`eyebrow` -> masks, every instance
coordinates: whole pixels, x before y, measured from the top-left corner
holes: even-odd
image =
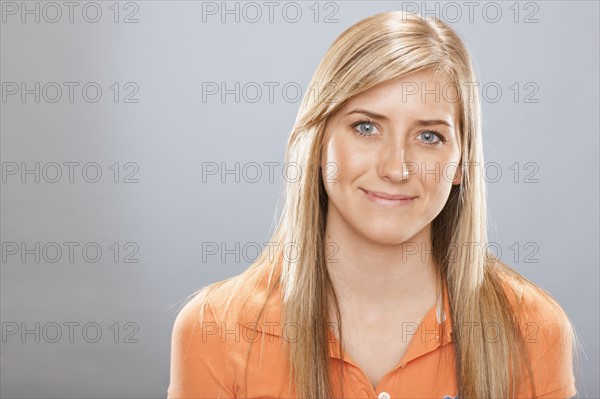
[[[441,125],[445,125],[453,129],[453,125],[442,119],[433,119],[431,120],[416,120],[414,123],[415,126],[424,126]],[[379,114],[363,109],[355,109],[345,114],[344,117],[354,113],[361,113],[366,115],[374,119],[379,119],[385,121],[389,121],[389,118],[383,115]]]

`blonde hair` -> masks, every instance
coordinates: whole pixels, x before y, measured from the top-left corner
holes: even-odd
[[[546,292],[499,260],[487,250],[479,256],[467,256],[461,249],[472,243],[487,243],[487,213],[485,181],[482,173],[483,157],[480,122],[480,100],[477,91],[471,91],[467,83],[476,81],[468,51],[456,33],[441,21],[398,10],[374,15],[360,21],[343,32],[329,48],[313,76],[297,115],[286,149],[285,162],[298,164],[302,173],[297,181],[286,181],[284,206],[270,241],[278,244],[274,259],[264,250],[256,261],[240,275],[202,288],[201,293],[207,296],[226,281],[232,282],[228,304],[243,284],[255,284],[268,273],[271,291],[280,284],[283,294],[283,323],[319,327],[300,329],[294,344],[287,347],[290,370],[290,384],[294,384],[298,397],[330,398],[332,393],[327,336],[329,304],[333,304],[339,327],[341,322],[337,299],[325,265],[324,233],[328,199],[323,184],[323,172],[319,165],[327,121],[350,98],[376,85],[419,71],[431,69],[448,77],[458,87],[459,137],[461,153],[462,179],[460,185],[453,185],[447,203],[432,223],[432,246],[439,282],[446,278],[453,325],[462,326],[466,323],[475,326],[471,336],[462,335],[460,329],[453,330],[459,398],[491,398],[512,397],[528,375],[532,397],[537,396],[531,378],[533,374],[516,312],[518,304],[512,308],[502,282],[510,280],[515,296],[520,299],[519,286],[527,285],[560,309],[559,304]],[[492,322],[499,324],[501,331],[511,331],[516,324],[516,341],[508,334],[500,334],[497,342],[484,339],[483,327]],[[301,249],[300,256],[292,261],[284,252],[286,243],[294,243]],[[270,284],[277,263],[282,264],[281,273],[274,285]],[[575,343],[574,328],[565,313],[565,323]]]

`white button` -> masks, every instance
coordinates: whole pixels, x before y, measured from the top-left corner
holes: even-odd
[[[378,396],[378,399],[390,399],[390,397],[391,397],[389,393],[385,392],[381,392]]]

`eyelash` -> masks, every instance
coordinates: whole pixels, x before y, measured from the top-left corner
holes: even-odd
[[[439,142],[431,143],[424,142],[424,144],[432,146],[435,145],[446,143],[447,140],[445,138],[439,131],[432,129],[428,129],[421,132],[421,134],[425,132],[431,132],[435,134],[440,140]],[[356,127],[362,124],[372,124],[374,127],[375,125],[374,121],[367,119],[361,119],[351,125],[354,130],[360,135],[358,136],[370,136],[367,134],[362,132],[356,131]]]

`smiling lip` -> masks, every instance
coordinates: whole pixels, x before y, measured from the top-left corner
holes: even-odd
[[[407,206],[413,203],[416,197],[409,196],[403,195],[393,195],[385,193],[365,190],[361,188],[365,195],[368,200],[382,206],[391,208]],[[393,199],[388,199],[391,197]],[[385,196],[389,198],[385,198]]]
[[[383,199],[388,200],[409,200],[415,198],[414,196],[405,195],[399,194],[395,195],[382,192],[373,191],[367,190],[361,188],[366,194]]]

